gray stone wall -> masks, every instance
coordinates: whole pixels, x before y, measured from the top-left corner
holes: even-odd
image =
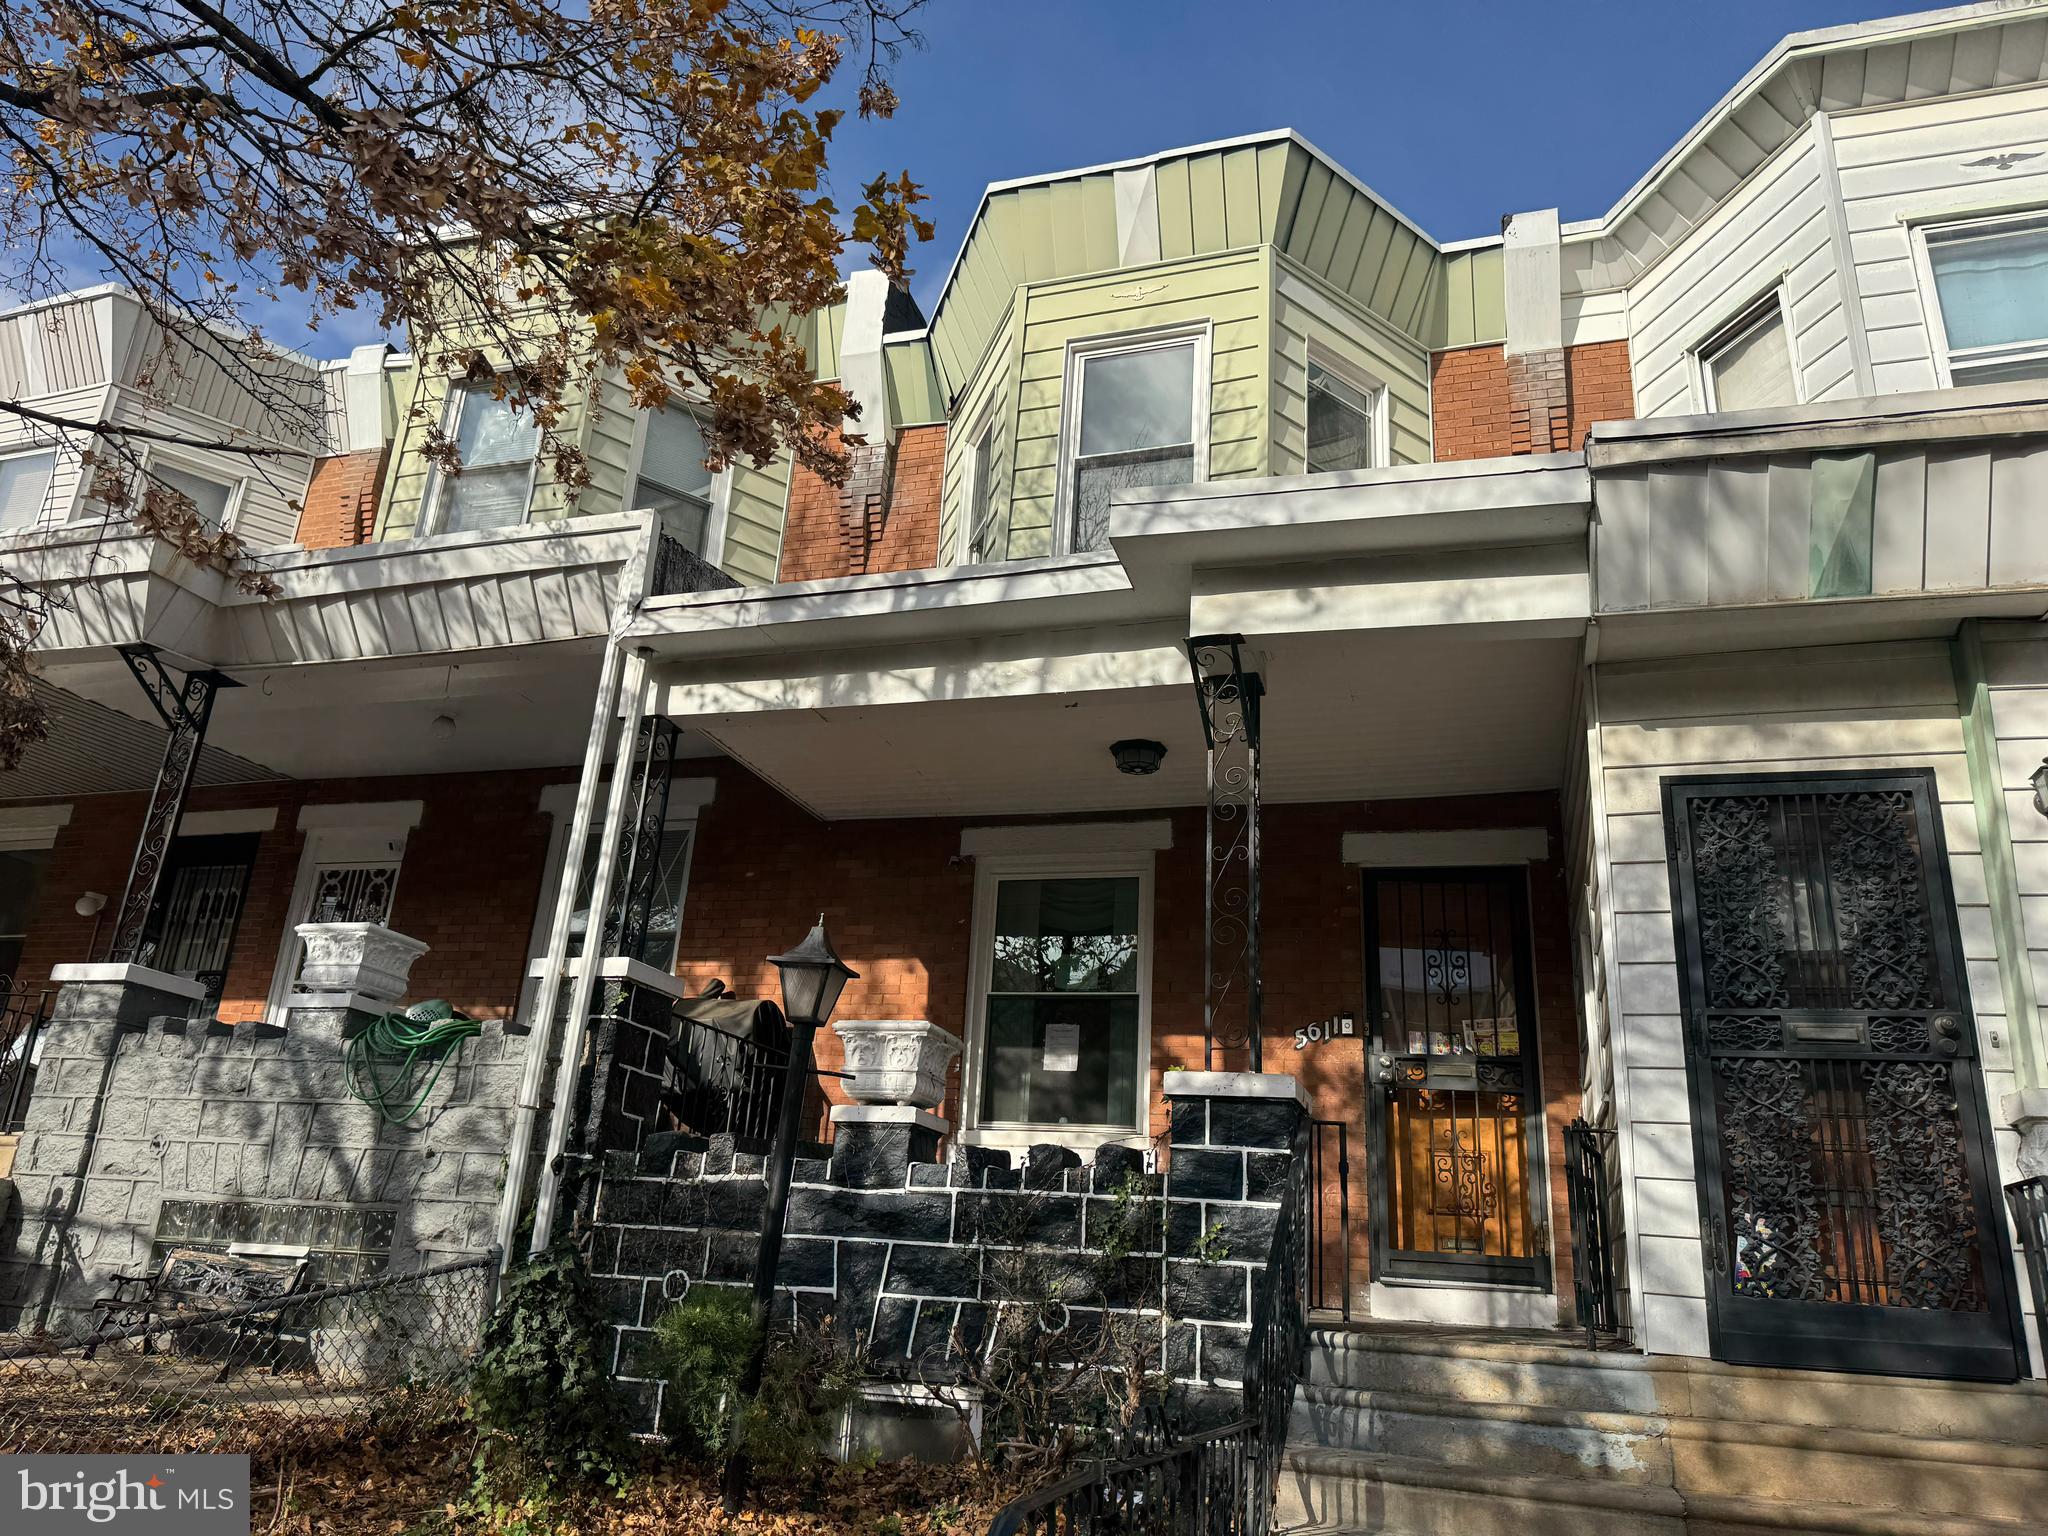
[[[797,1161],[778,1276],[780,1306],[859,1337],[880,1376],[928,1382],[958,1379],[961,1353],[983,1347],[994,1311],[1019,1302],[995,1281],[1002,1255],[1023,1248],[1043,1250],[1037,1268],[1057,1291],[1069,1265],[1099,1307],[1077,1305],[1067,1327],[1086,1333],[1093,1312],[1105,1310],[1156,1328],[1166,1374],[1193,1391],[1235,1388],[1242,1380],[1254,1296],[1270,1247],[1304,1110],[1292,1099],[1176,1099],[1164,1173],[1144,1174],[1142,1153],[1128,1147],[1102,1146],[1091,1165],[1054,1146],[1037,1147],[1015,1167],[1009,1153],[969,1148],[943,1164],[893,1127],[840,1126],[834,1144]],[[636,1153],[611,1153],[599,1187],[592,1238],[592,1268],[607,1291],[614,1327],[614,1373],[633,1401],[636,1431],[658,1431],[664,1387],[647,1363],[651,1328],[692,1285],[751,1286],[765,1197],[762,1154],[736,1149],[730,1139],[655,1135]],[[1136,1252],[1102,1284],[1105,1233],[1130,1227],[1119,1189],[1138,1188],[1158,1219],[1159,1245]]]
[[[336,1249],[329,1266],[408,1268],[486,1252],[491,1245],[527,1037],[493,1022],[443,1072],[425,1109],[406,1126],[393,1126],[344,1088],[343,1049],[347,1031],[366,1017],[341,1010],[293,1012],[291,1029],[187,1020],[185,1000],[132,985],[74,984],[63,987],[44,1037],[41,1064],[15,1165],[16,1209],[0,1232],[0,1325],[15,1326],[79,1312],[107,1291],[112,1276],[147,1268],[165,1202],[177,1213],[165,1239],[217,1240],[231,1230],[304,1233],[295,1240]]]

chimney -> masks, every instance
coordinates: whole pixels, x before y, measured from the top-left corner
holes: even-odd
[[[1562,332],[1561,236],[1558,212],[1554,209],[1507,216],[1503,221],[1503,270],[1506,317],[1505,361],[1509,393],[1511,452],[1518,454],[1538,454],[1570,450],[1570,399]]]

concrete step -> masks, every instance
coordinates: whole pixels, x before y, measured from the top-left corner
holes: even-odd
[[[1516,1403],[1464,1402],[1433,1396],[1308,1386],[1297,1394],[1290,1439],[1297,1446],[1360,1452],[1496,1473],[1593,1480],[1616,1486],[1672,1489],[1687,1500],[1725,1496],[1858,1505],[1934,1516],[1975,1516],[2018,1521],[2048,1508],[2048,1447],[1779,1423],[1574,1410]]]
[[[1688,1358],[1590,1350],[1558,1341],[1376,1325],[1310,1332],[1309,1384],[1376,1393],[1603,1413],[1842,1428],[2033,1447],[2048,1446],[2048,1383],[1985,1384],[1735,1366]]]
[[[1759,1536],[1809,1532],[1813,1536],[2027,1536],[2041,1529],[2038,1519],[2009,1520],[1970,1516],[1935,1516],[1805,1500],[1792,1502],[1743,1496],[1684,1496],[1669,1488],[1635,1486],[1588,1478],[1559,1478],[1444,1465],[1427,1459],[1296,1446],[1289,1451],[1280,1479],[1276,1529],[1296,1533],[1377,1533],[1381,1536]]]

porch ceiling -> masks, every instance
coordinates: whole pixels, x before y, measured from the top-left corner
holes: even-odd
[[[1041,814],[1138,809],[1200,803],[1206,793],[1202,734],[1192,687],[1184,673],[1141,686],[857,706],[750,711],[684,720],[825,819]],[[1441,632],[1290,635],[1260,646],[1267,689],[1262,772],[1265,796],[1274,803],[1419,797],[1553,787],[1560,782],[1578,646],[1574,638],[1527,638],[1508,645],[1448,638]],[[1108,746],[1125,737],[1158,739],[1169,749],[1158,774],[1135,778],[1116,771]]]

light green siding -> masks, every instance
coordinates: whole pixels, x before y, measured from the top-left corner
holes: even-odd
[[[1383,384],[1388,402],[1388,447],[1393,464],[1427,463],[1431,459],[1428,354],[1418,342],[1401,334],[1320,279],[1282,256],[1276,259],[1272,375],[1272,473],[1301,474],[1306,468],[1306,367],[1310,345],[1327,352],[1338,365]]]
[[[1442,259],[1438,290],[1422,337],[1433,350],[1505,340],[1506,329],[1502,247],[1495,245],[1447,254]]]
[[[1070,342],[1156,327],[1207,322],[1211,327],[1208,475],[1215,480],[1265,473],[1268,357],[1263,259],[1254,251],[1147,268],[1140,279],[1124,272],[1034,287],[1025,293],[1015,403],[1004,424],[1014,434],[1010,473],[1008,552],[1012,559],[1048,553],[1052,545],[1057,493],[1060,427],[1068,348]],[[957,457],[964,459],[967,412],[962,409],[962,440]]]
[[[887,369],[893,422],[902,426],[933,424],[946,421],[945,396],[939,384],[929,341],[921,337],[913,340],[886,342],[884,356]]]
[[[968,462],[971,439],[992,411],[994,427],[989,482],[1000,505],[1011,479],[1012,448],[1015,440],[1015,400],[1019,355],[1014,303],[993,340],[982,365],[960,398],[948,431],[938,556],[942,564],[959,563],[964,557]],[[996,548],[1005,546],[1007,518],[1000,516]]]

